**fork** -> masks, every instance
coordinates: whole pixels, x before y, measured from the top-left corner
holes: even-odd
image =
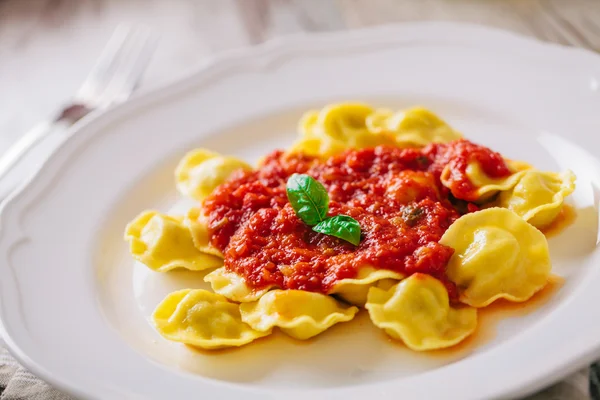
[[[125,101],[134,91],[155,49],[156,39],[148,28],[141,26],[128,26],[122,25],[117,28],[107,44],[96,64],[72,100],[51,120],[40,123],[26,133],[0,157],[0,178],[2,178],[17,165],[22,158],[39,143],[56,131],[70,126],[92,112],[105,109],[115,104]]]

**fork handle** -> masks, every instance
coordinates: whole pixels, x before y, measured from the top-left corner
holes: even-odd
[[[62,121],[44,122],[40,123],[27,132],[0,157],[0,203],[7,197],[35,172],[47,157],[54,151],[61,141],[70,124],[66,121]]]
[[[6,176],[7,173],[14,168],[23,157],[43,139],[49,135],[56,127],[59,122],[44,122],[38,124],[23,135],[0,157],[0,179]]]

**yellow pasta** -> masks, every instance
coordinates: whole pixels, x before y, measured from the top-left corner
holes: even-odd
[[[354,278],[343,279],[337,282],[328,294],[335,294],[343,300],[357,306],[362,306],[366,303],[369,287],[383,285],[403,279],[404,275],[394,271],[383,269],[375,269],[371,267],[364,267],[359,270],[358,275]]]
[[[175,171],[176,185],[178,190],[181,194],[192,198],[196,200],[201,201],[213,192],[215,188],[226,181],[234,171],[241,169],[250,170],[253,168],[243,161],[232,157],[222,156],[216,153],[203,149],[197,149],[187,153],[179,163]]]
[[[190,232],[194,244],[197,249],[204,253],[213,255],[218,257],[223,258],[222,252],[210,243],[207,223],[204,219],[199,208],[193,207],[186,214],[183,222]]]
[[[241,319],[238,305],[230,302],[223,296],[203,290],[184,289],[170,294],[159,304],[153,314],[152,319],[157,331],[166,339],[206,349],[217,349],[227,347],[235,347],[244,345],[256,339],[270,334],[271,330],[256,331],[242,321]]]
[[[456,346],[476,330],[479,309],[501,299],[523,303],[547,284],[551,269],[548,242],[539,229],[549,226],[561,212],[565,198],[575,190],[575,176],[569,171],[563,173],[541,172],[524,162],[504,159],[511,175],[498,179],[487,174],[481,166],[499,167],[500,155],[469,141],[433,112],[420,106],[402,110],[377,109],[365,103],[343,102],[306,112],[298,123],[298,139],[288,151],[268,153],[257,165],[256,175],[245,161],[200,148],[189,151],[174,170],[177,190],[196,204],[180,217],[145,210],[127,225],[124,235],[133,257],[159,273],[178,268],[210,272],[203,277],[213,290],[185,289],[169,293],[154,310],[151,320],[158,333],[169,340],[208,350],[241,346],[268,335],[276,328],[293,338],[307,341],[339,323],[351,321],[363,306],[374,325],[415,352]],[[304,186],[285,183],[291,173],[307,174]],[[231,240],[223,252],[211,244]],[[456,285],[457,297],[452,284],[452,303],[446,286],[451,282]],[[326,194],[315,184],[310,178],[322,180]],[[329,288],[318,292],[291,289],[296,288]],[[217,218],[230,225],[213,224]],[[374,150],[349,151],[383,146]],[[270,285],[255,289],[262,282]]]
[[[546,285],[551,269],[547,240],[541,232],[510,210],[495,207],[462,216],[451,225],[439,242],[456,250],[447,267],[447,276],[458,286],[461,302],[476,307],[484,307],[500,297],[513,301],[520,302],[527,300]]]
[[[552,223],[561,211],[565,197],[571,194],[575,188],[575,176],[570,170],[563,173],[542,172],[535,170],[529,170],[522,175],[512,190],[502,193],[499,198],[498,205],[507,208],[515,213],[531,224],[539,228],[543,228]]]
[[[302,133],[306,135],[316,134],[316,131],[321,131],[331,137],[343,140],[347,140],[353,136],[358,132],[363,132],[365,129],[365,119],[373,110],[369,105],[358,103],[343,103],[326,106],[319,114],[316,119],[310,117],[304,121],[303,129]]]
[[[469,307],[454,308],[450,306],[447,290],[441,282],[429,275],[417,273],[386,290],[375,287],[370,288],[366,305],[370,318],[375,325],[383,330],[394,339],[402,340],[410,348],[417,351],[437,349],[454,346],[475,331],[477,323],[477,314],[476,309]]]
[[[241,319],[257,331],[269,331],[274,327],[278,327],[286,334],[296,339],[303,340],[318,335],[337,323],[351,320],[358,311],[357,307],[347,307],[343,306],[327,295],[298,290],[273,290],[262,296],[257,302],[240,304]]]
[[[454,130],[436,115],[430,111],[421,107],[417,107],[395,113],[390,110],[384,109],[380,109],[369,115],[366,120],[366,126],[371,133],[378,134],[391,133],[395,140],[396,144],[402,147],[419,146],[424,146],[431,143],[447,143],[462,138],[462,135]]]
[[[326,106],[320,111],[310,111],[303,116],[298,127],[300,138],[292,147],[291,152],[301,152],[326,158],[340,153],[348,149],[355,149],[373,147],[384,144],[393,145],[394,141],[390,134],[373,134],[367,130],[365,123],[367,116],[374,111],[369,105],[358,103],[342,103]]]
[[[532,165],[526,162],[518,160],[508,159],[505,158],[504,160],[509,169],[512,173],[515,173],[521,171],[529,170],[534,169]]]
[[[159,272],[165,272],[175,268],[184,268],[197,271],[220,267],[223,263],[221,259],[210,254],[203,253],[195,247],[190,232],[183,224],[182,218],[164,215],[154,211],[145,211],[128,224],[125,231],[125,239],[130,243],[130,251],[134,258],[150,268]]]
[[[468,165],[465,172],[471,183],[477,188],[476,193],[478,198],[477,202],[483,202],[488,200],[499,192],[507,191],[514,187],[526,171],[524,164],[507,161],[510,170],[514,173],[506,177],[500,178],[491,178],[483,171],[479,163],[473,162]],[[443,185],[448,186],[447,179],[451,173],[447,166],[442,172],[441,179]]]
[[[227,271],[225,267],[222,267],[215,270],[205,276],[204,280],[210,283],[213,291],[224,296],[229,299],[236,302],[252,302],[257,300],[273,287],[256,290],[249,287],[245,282],[244,278],[233,272]]]

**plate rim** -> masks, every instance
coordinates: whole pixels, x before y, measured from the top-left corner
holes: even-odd
[[[545,42],[510,31],[474,24],[447,22],[406,22],[342,31],[314,33],[302,33],[274,38],[256,46],[229,50],[214,55],[185,75],[170,79],[143,93],[135,95],[128,101],[100,113],[94,113],[72,126],[55,149],[22,183],[19,187],[0,203],[0,252],[20,242],[25,237],[18,214],[34,202],[36,196],[28,202],[23,199],[27,192],[43,181],[45,167],[57,163],[57,156],[77,137],[78,133],[96,125],[118,120],[120,115],[125,115],[185,92],[191,87],[202,91],[201,83],[216,73],[221,80],[242,71],[267,71],[279,62],[316,54],[322,51],[334,51],[342,56],[344,52],[360,50],[361,45],[380,45],[390,49],[406,43],[405,34],[426,38],[431,36],[432,32],[444,32],[439,44],[460,42],[465,36],[472,35],[472,45],[492,47],[500,44],[503,48],[512,45],[519,51],[530,49],[545,50],[537,55],[552,59],[559,63],[578,65],[600,63],[600,55],[588,50],[555,43]],[[5,295],[0,286],[0,334],[12,356],[32,373],[62,391],[83,398],[96,398],[95,394],[78,384],[56,375],[35,361],[19,347],[8,332],[4,316],[5,312],[2,301]],[[495,395],[501,396],[529,394],[594,361],[600,354],[600,339],[593,350],[583,355],[577,354],[563,364],[564,369],[542,379],[513,387]],[[48,178],[55,178],[61,174],[64,164]],[[86,141],[104,131],[100,129],[87,136]],[[15,229],[8,235],[6,227],[12,224]],[[566,51],[572,57],[564,57]]]

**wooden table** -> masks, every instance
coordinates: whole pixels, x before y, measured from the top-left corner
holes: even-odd
[[[162,36],[157,52],[141,86],[142,91],[187,73],[213,53],[242,46],[255,45],[271,38],[293,33],[341,30],[404,21],[457,21],[481,24],[505,29],[557,43],[600,51],[600,0],[0,0],[0,152],[36,122],[51,114],[72,95],[85,77],[114,28],[121,22],[141,22],[155,29]],[[565,387],[576,387],[568,393],[571,398],[587,398],[587,370],[573,376],[563,386],[533,397],[537,399],[559,398]]]

